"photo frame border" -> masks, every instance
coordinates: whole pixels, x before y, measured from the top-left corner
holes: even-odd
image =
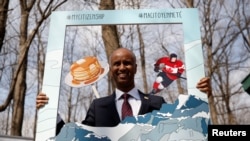
[[[206,101],[207,101],[207,97],[195,87],[197,82],[203,77],[205,76],[203,55],[200,31],[200,23],[198,10],[195,8],[178,8],[176,9],[139,9],[117,10],[112,10],[68,11],[56,11],[51,14],[48,42],[45,63],[44,77],[43,79],[42,92],[46,93],[50,100],[50,102],[44,107],[38,111],[37,125],[36,130],[35,141],[44,141],[44,139],[55,136],[58,111],[59,95],[61,76],[62,64],[64,48],[64,43],[66,28],[68,26],[79,26],[112,25],[135,24],[183,24],[184,46],[185,62],[188,94],[194,95]]]

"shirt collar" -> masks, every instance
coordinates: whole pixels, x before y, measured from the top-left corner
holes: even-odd
[[[134,87],[133,89],[132,89],[128,92],[127,93],[129,94],[134,98],[138,100],[140,100],[140,98],[139,94],[138,89]],[[116,100],[120,99],[121,97],[124,93],[124,92],[116,88],[115,91],[116,96]]]

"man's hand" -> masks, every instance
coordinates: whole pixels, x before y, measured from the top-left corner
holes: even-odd
[[[47,105],[49,98],[45,95],[47,94],[41,93],[40,92],[37,96],[36,101],[36,108],[39,109],[45,105],[46,103]]]
[[[201,80],[197,83],[196,88],[200,90],[200,91],[205,93],[209,96],[208,97],[212,95],[211,85],[210,82],[210,78],[208,77],[202,77],[204,78],[200,79]]]

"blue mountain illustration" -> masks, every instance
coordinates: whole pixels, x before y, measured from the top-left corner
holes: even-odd
[[[129,133],[124,133],[119,137],[119,141],[128,141],[132,140],[135,141],[139,139],[142,140],[148,140],[150,137],[152,141],[165,140],[194,140],[192,139],[201,140],[207,140],[207,127],[209,123],[209,114],[208,103],[190,94],[184,104],[177,108],[179,104],[179,98],[172,104],[163,104],[159,111],[156,110],[151,113],[148,113],[144,115],[140,115],[135,117],[128,117],[120,123],[125,125],[130,124],[135,125],[127,132]],[[85,140],[102,141],[111,141],[110,135],[102,136],[101,137],[96,134],[94,130],[93,131],[89,131],[79,126],[79,124],[73,123],[68,123],[63,127],[61,131],[53,140],[60,141],[81,141]],[[133,133],[133,135],[130,134]]]
[[[73,123],[66,123],[57,136],[53,138],[51,138],[47,141],[51,140],[58,141],[87,141],[85,140],[94,141],[111,141],[110,139],[106,137],[102,137],[96,136],[94,132],[86,130],[82,128],[78,125],[77,124],[72,122]]]

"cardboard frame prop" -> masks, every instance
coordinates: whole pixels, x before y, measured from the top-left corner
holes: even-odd
[[[58,104],[61,75],[62,63],[64,47],[65,32],[67,26],[91,25],[120,24],[153,24],[151,23],[160,24],[183,24],[185,61],[186,73],[187,78],[192,78],[187,80],[187,85],[188,93],[193,95],[207,102],[207,97],[197,89],[195,87],[200,78],[205,77],[204,69],[203,54],[202,50],[198,10],[194,8],[190,8],[188,9],[149,9],[127,10],[108,10],[86,11],[57,11],[52,13],[51,17],[49,34],[44,75],[43,82],[42,91],[49,95],[50,102],[46,106],[38,111],[38,119],[35,140],[38,141],[42,141],[55,136]],[[102,131],[108,132],[106,127],[103,131],[100,127],[97,132]],[[112,132],[112,134],[123,134],[121,130],[116,133]],[[125,127],[123,131],[127,131]],[[156,133],[153,137],[157,137]],[[206,139],[206,132],[204,136]]]

